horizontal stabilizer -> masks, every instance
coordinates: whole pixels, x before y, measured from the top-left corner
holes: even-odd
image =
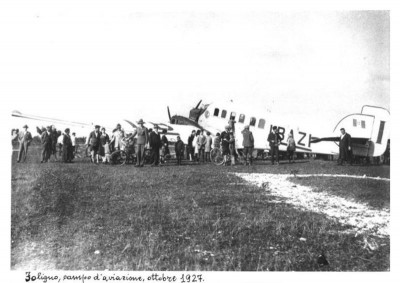
[[[317,143],[323,141],[329,141],[338,142],[340,141],[340,137],[324,137],[326,138],[321,138],[312,140],[311,143]],[[365,138],[352,137],[351,140],[352,143],[357,144],[365,144],[367,143],[369,139]]]
[[[311,143],[317,143],[323,141],[336,141],[336,142],[340,141],[340,137],[325,137],[327,138],[323,138],[313,139],[312,138]]]

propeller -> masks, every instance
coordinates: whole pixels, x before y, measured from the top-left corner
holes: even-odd
[[[171,116],[169,106],[167,106],[168,115],[169,119],[169,122],[172,124],[173,121]]]
[[[201,99],[195,108],[195,110],[196,108],[197,110],[200,105],[202,101]]]

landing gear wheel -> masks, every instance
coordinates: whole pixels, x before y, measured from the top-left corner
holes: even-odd
[[[222,150],[218,148],[213,148],[210,153],[212,162],[216,165],[221,165],[225,162],[224,161],[222,153]]]
[[[127,156],[125,151],[121,150],[112,153],[110,158],[111,164],[116,165],[123,165],[125,164],[127,160]]]

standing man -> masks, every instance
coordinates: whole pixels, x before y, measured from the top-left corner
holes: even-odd
[[[342,128],[340,129],[341,133],[339,145],[339,154],[338,165],[343,165],[343,160],[345,160],[347,162],[349,162],[349,154],[351,150],[351,136],[347,133],[346,132],[344,128]]]
[[[249,129],[249,125],[247,125],[243,128],[245,129],[242,131],[243,138],[243,142],[242,144],[244,148],[243,151],[245,159],[245,165],[252,165],[252,154],[254,146],[254,138],[252,133]]]
[[[160,160],[160,154],[161,140],[160,135],[158,132],[158,126],[156,125],[154,125],[154,130],[152,131],[151,132],[149,136],[149,145],[151,149],[152,162],[151,166],[153,167],[155,166],[159,166]]]
[[[42,158],[41,163],[48,162],[49,159],[52,152],[52,145],[51,132],[51,128],[52,127],[48,126],[46,131],[43,131],[42,135],[41,133],[42,154]]]
[[[50,155],[54,155],[55,160],[57,160],[57,142],[59,135],[55,126],[53,124],[51,127],[51,151]]]
[[[175,144],[175,150],[177,161],[177,165],[181,166],[182,158],[184,151],[184,144],[180,138],[180,136],[177,136],[177,142]]]
[[[274,165],[275,158],[275,154],[276,156],[277,165],[279,165],[279,146],[282,139],[277,131],[277,127],[275,126],[272,127],[273,131],[269,133],[268,140],[270,148],[270,150],[272,158],[272,165]]]
[[[28,149],[29,146],[32,140],[32,136],[30,132],[26,129],[28,129],[28,125],[24,125],[23,129],[18,135],[19,146],[19,150],[17,162],[19,163],[21,161],[22,155],[24,152],[24,157],[23,161],[25,162],[26,160]]]
[[[99,161],[98,154],[100,147],[100,127],[101,126],[97,125],[95,126],[95,130],[90,133],[87,140],[87,146],[90,146],[91,157],[91,161],[94,163],[98,163]]]
[[[205,152],[206,162],[211,162],[211,156],[210,152],[211,154],[212,144],[212,140],[211,133],[207,131],[206,141],[205,148]]]
[[[205,151],[206,137],[204,135],[204,131],[201,131],[199,136],[197,138],[197,143],[199,154],[199,159],[200,161],[200,156],[203,163],[205,162]]]
[[[192,134],[188,137],[187,152],[188,157],[186,158],[189,159],[191,161],[193,161],[194,157],[194,150],[193,143],[195,136],[196,131],[194,130],[190,133]]]
[[[129,139],[133,139],[137,134],[137,142],[136,149],[137,159],[137,163],[134,167],[143,167],[144,165],[144,157],[145,147],[148,142],[148,132],[147,128],[143,126],[145,122],[141,119],[137,122],[139,125],[134,133]]]
[[[67,163],[71,163],[72,161],[72,143],[70,135],[70,129],[68,128],[66,128],[63,137],[63,162]]]

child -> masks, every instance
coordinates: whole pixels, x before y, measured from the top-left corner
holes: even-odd
[[[110,164],[111,153],[109,143],[110,142],[106,142],[104,146],[104,150],[103,163],[108,164],[106,163]]]
[[[211,162],[211,155],[210,155],[212,143],[212,139],[210,135],[210,132],[207,132],[205,147],[205,154],[206,162]]]
[[[295,141],[292,134],[290,134],[288,135],[287,144],[287,152],[289,163],[293,162],[294,164],[294,160],[293,158],[296,146],[295,143]]]
[[[180,138],[180,136],[177,136],[177,142],[175,144],[175,150],[177,161],[177,165],[181,165],[182,158],[184,153],[184,144]]]

